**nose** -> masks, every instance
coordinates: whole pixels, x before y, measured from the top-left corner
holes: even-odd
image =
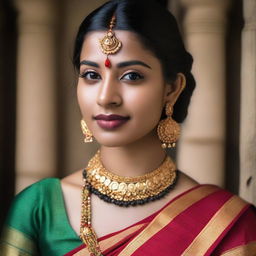
[[[98,106],[99,105],[106,108],[112,107],[116,107],[121,105],[122,103],[122,99],[119,86],[118,81],[114,81],[114,79],[109,78],[107,79],[102,81],[102,83],[100,87],[97,99]]]

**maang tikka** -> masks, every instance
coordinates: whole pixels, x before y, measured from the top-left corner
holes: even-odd
[[[111,63],[108,57],[108,55],[117,53],[120,49],[122,45],[121,41],[116,37],[114,32],[113,29],[115,25],[116,19],[115,15],[113,15],[113,16],[111,19],[109,29],[107,32],[107,33],[103,38],[99,40],[100,42],[100,46],[103,53],[107,55],[107,57],[105,61],[105,65],[107,68],[111,68]]]

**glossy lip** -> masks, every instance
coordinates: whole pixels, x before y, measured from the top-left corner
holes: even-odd
[[[118,120],[124,120],[129,119],[129,116],[124,116],[113,114],[107,115],[101,114],[94,117],[95,120],[103,120],[107,121]]]
[[[94,117],[95,121],[96,120],[98,125],[103,129],[108,130],[112,130],[117,128],[121,126],[127,122],[130,118],[129,116],[123,116],[114,114],[108,115],[101,114]]]

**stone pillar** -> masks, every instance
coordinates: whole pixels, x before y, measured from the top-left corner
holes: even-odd
[[[181,0],[186,12],[184,19],[184,35],[187,48],[194,58],[194,65],[192,71],[195,77],[197,85],[190,106],[188,118],[185,123],[182,130],[182,136],[179,147],[178,156],[178,164],[180,169],[187,173],[201,183],[212,183],[220,185],[224,185],[224,177],[225,133],[225,39],[227,11],[229,0]]]
[[[245,23],[242,35],[242,59],[241,82],[241,114],[240,123],[241,121],[240,130],[240,195],[247,200],[255,204],[256,202],[256,0],[243,0],[244,10],[244,17]]]
[[[54,175],[56,168],[56,124],[55,107],[56,99],[55,95],[56,81],[56,42],[55,37],[56,31],[55,24],[56,12],[54,6],[54,1],[46,0],[16,0],[16,6],[19,14],[18,25],[19,30],[18,37],[18,52],[17,67],[18,71],[17,88],[17,124],[16,165],[17,174],[16,185],[16,191],[18,191],[31,183],[44,177]]]

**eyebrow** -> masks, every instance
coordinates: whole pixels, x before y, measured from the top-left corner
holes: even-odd
[[[95,62],[87,60],[84,60],[80,62],[80,67],[82,65],[86,65],[94,67],[99,68],[99,65]]]
[[[148,68],[151,69],[151,67],[145,63],[141,61],[135,60],[130,60],[132,61],[127,61],[118,63],[117,66],[119,68],[125,67],[133,65],[140,65]]]
[[[129,61],[126,61],[118,63],[117,66],[119,68],[121,68],[134,65],[140,65],[146,67],[150,69],[153,69],[150,66],[143,62],[138,60],[133,60]],[[84,60],[80,62],[80,66],[82,65],[86,65],[94,67],[99,68],[99,64],[98,64],[95,62],[87,60]]]

